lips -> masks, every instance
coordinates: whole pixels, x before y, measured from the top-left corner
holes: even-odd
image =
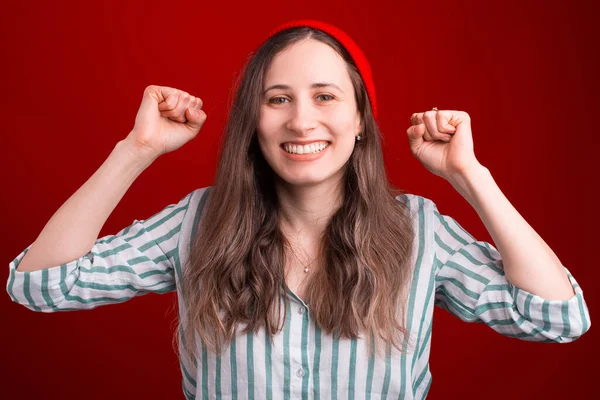
[[[329,147],[330,143],[326,141],[321,141],[317,142],[312,142],[311,144],[299,145],[295,145],[291,143],[285,143],[280,146],[284,151],[297,153],[302,154],[306,154],[321,151],[326,148]]]
[[[329,144],[332,143],[326,140],[314,140],[316,141],[306,142],[294,142],[292,141],[288,142],[284,142],[279,146],[283,146],[282,147],[287,144],[295,145],[297,146],[301,145],[301,146],[314,144],[325,143]]]
[[[323,150],[319,151],[315,153],[306,153],[302,154],[290,153],[285,150],[282,144],[281,149],[282,154],[289,160],[296,162],[303,162],[314,161],[322,158],[324,154],[328,153],[331,145],[327,144],[329,145],[324,146]]]

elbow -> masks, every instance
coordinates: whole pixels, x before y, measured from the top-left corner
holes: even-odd
[[[557,342],[562,343],[569,343],[579,339],[586,333],[590,330],[591,324],[591,319],[587,316],[583,316],[573,321],[569,332],[558,337]]]
[[[546,338],[542,342],[555,343],[569,343],[577,340],[590,330],[591,325],[591,321],[588,314],[586,312],[585,314],[577,317],[571,316],[569,320],[569,324],[564,325],[562,331],[558,335],[555,331],[555,335],[549,334],[552,332],[545,332],[541,334]]]

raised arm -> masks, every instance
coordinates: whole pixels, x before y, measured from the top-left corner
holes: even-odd
[[[9,265],[7,291],[12,300],[32,310],[46,312],[88,309],[105,304],[120,303],[133,297],[149,293],[164,293],[175,290],[174,265],[177,261],[179,236],[192,194],[186,196],[145,220],[137,220],[116,234],[98,238],[98,234],[108,217],[136,178],[159,156],[179,148],[197,134],[207,115],[201,110],[202,101],[179,90],[166,87],[150,86],[145,90],[134,128],[128,136],[117,144],[107,159],[88,181],[61,206],[48,222],[36,240],[16,257]]]
[[[179,148],[196,135],[206,119],[206,114],[201,110],[202,100],[182,91],[168,87],[148,86],[145,91],[132,132],[123,140],[117,144],[107,159],[88,181],[69,198],[51,218],[16,269],[23,272],[39,270],[62,264],[82,256],[88,252],[98,237],[99,232],[111,213],[134,181],[153,161],[161,155]]]
[[[106,160],[100,167],[56,212],[48,222],[19,264],[16,270],[21,272],[40,270],[66,263],[82,256],[90,250],[98,237],[99,233],[109,216],[137,177],[151,164],[152,160],[143,158],[135,154],[128,142],[119,141]]]

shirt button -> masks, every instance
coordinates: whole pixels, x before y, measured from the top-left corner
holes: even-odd
[[[304,371],[301,367],[300,369],[298,369],[296,373],[298,377],[302,377],[304,375]]]
[[[298,312],[299,314],[303,314],[306,310],[305,311],[305,307],[302,306],[298,308]]]

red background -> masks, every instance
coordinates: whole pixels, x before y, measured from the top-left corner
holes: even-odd
[[[106,0],[94,3],[21,1],[4,4],[0,19],[2,50],[2,165],[4,225],[2,279],[8,279],[8,264],[38,235],[54,212],[95,172],[116,144],[130,132],[145,86],[152,84],[176,87],[202,98],[208,118],[198,137],[177,151],[163,156],[137,179],[103,227],[101,235],[113,234],[134,220],[146,218],[195,189],[213,184],[216,156],[234,78],[248,56],[275,25],[293,18],[316,18],[329,22],[348,32],[364,50],[373,68],[389,177],[398,188],[435,200],[441,212],[453,216],[477,238],[492,241],[476,213],[449,183],[429,173],[410,153],[406,136],[410,114],[433,108],[463,110],[471,114],[476,156],[490,171],[503,192],[580,282],[595,326],[598,283],[596,209],[598,109],[597,58],[597,11],[576,1],[474,1],[348,2],[318,1],[253,3],[152,1],[127,4]],[[171,345],[176,296],[171,294],[139,297],[118,306],[103,306],[87,312],[35,313],[11,302],[8,293],[0,296],[3,324],[2,398],[29,398],[148,399],[182,398],[180,369]],[[592,379],[595,367],[597,333],[595,328],[577,341],[567,345],[534,343],[506,338],[482,324],[467,324],[436,308],[431,361],[433,380],[429,399],[548,399],[587,398],[597,390]]]

